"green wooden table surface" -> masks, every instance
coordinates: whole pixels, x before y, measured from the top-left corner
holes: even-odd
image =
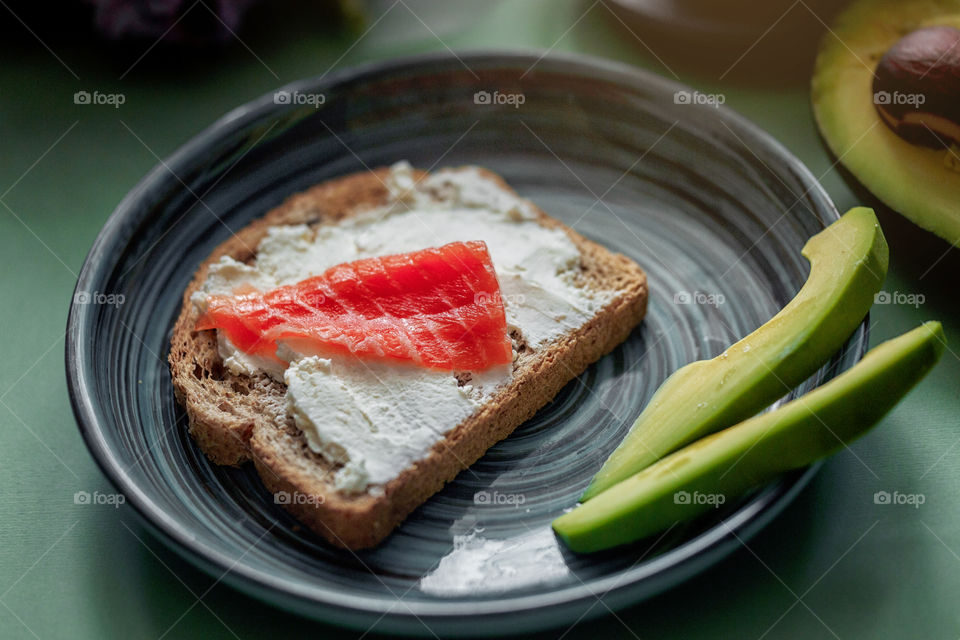
[[[665,65],[598,2],[515,0],[493,4],[455,26],[443,25],[434,5],[410,4],[425,25],[402,3],[377,5],[390,10],[382,21],[351,31],[289,4],[259,9],[225,54],[196,57],[178,68],[157,64],[149,50],[139,63],[83,41],[37,39],[2,6],[7,33],[0,76],[0,313],[5,341],[0,366],[0,638],[164,638],[351,637],[359,635],[282,613],[219,583],[178,558],[141,527],[128,506],[74,504],[75,491],[112,491],[83,445],[68,404],[63,365],[64,326],[76,274],[101,225],[124,194],[159,160],[229,109],[292,80],[365,61],[430,50],[503,47],[574,51],[626,61],[725,96],[726,103],[772,133],[817,175],[841,211],[860,203],[819,141],[811,115],[806,80],[774,75],[770,80]],[[828,461],[811,485],[769,528],[721,564],[660,597],[569,630],[565,637],[718,638],[957,638],[960,634],[960,503],[956,468],[960,462],[960,335],[957,250],[941,259],[948,246],[887,212],[881,216],[891,244],[892,266],[885,290],[918,295],[919,304],[878,304],[871,315],[873,344],[930,319],[941,319],[952,344],[938,368],[870,436]],[[73,93],[82,90],[124,94],[121,107],[74,104]],[[878,505],[873,498],[878,490],[923,495],[923,505]],[[557,638],[567,629],[544,633]]]

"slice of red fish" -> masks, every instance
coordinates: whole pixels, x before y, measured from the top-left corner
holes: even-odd
[[[317,276],[267,292],[254,292],[231,296],[210,296],[206,312],[198,319],[195,330],[218,329],[241,351],[276,360],[278,344],[285,344],[298,353],[322,355],[352,354],[361,358],[404,362],[435,369],[476,371],[511,362],[512,352],[499,285],[486,244],[480,241],[454,243],[409,253],[363,259],[335,266]]]

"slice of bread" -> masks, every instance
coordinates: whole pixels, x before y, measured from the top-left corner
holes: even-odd
[[[449,431],[426,456],[376,492],[353,494],[336,491],[332,479],[337,468],[311,449],[286,411],[286,386],[265,375],[238,376],[225,368],[218,352],[215,331],[193,331],[198,315],[190,297],[203,286],[210,265],[225,255],[246,263],[255,259],[257,245],[271,226],[293,224],[334,225],[348,216],[386,204],[390,196],[385,181],[389,168],[333,179],[292,197],[221,244],[200,267],[184,294],[182,311],[174,327],[169,362],[177,400],[186,408],[191,435],[208,457],[217,464],[236,465],[252,460],[265,486],[277,495],[308,496],[283,505],[306,525],[335,545],[355,550],[378,544],[412,511],[552,399],[564,385],[625,339],[646,312],[647,286],[645,274],[636,263],[589,240],[534,207],[539,225],[563,229],[581,253],[580,286],[612,293],[607,303],[584,324],[534,351],[513,335],[517,356],[513,375],[476,413]],[[495,173],[479,170],[505,192],[515,196],[513,190]],[[418,181],[427,175],[421,171],[414,173]]]

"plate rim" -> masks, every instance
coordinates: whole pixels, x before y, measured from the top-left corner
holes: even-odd
[[[820,463],[781,477],[723,521],[640,567],[634,566],[622,573],[542,593],[468,601],[459,599],[431,602],[406,602],[403,611],[396,611],[382,597],[342,594],[331,588],[302,589],[270,573],[252,569],[195,538],[162,511],[118,463],[104,438],[90,390],[82,344],[92,315],[87,307],[70,303],[65,344],[66,377],[71,406],[85,445],[108,480],[125,494],[135,513],[162,542],[198,567],[249,594],[296,613],[357,627],[372,616],[383,615],[381,623],[394,624],[394,629],[415,632],[425,617],[455,634],[468,617],[506,616],[509,622],[499,621],[502,628],[520,629],[518,617],[526,619],[526,628],[545,628],[552,625],[532,622],[531,616],[543,615],[546,609],[578,603],[591,603],[595,597],[609,598],[618,607],[634,603],[677,584],[721,560],[774,519],[814,476]],[[108,250],[124,242],[141,219],[136,204],[167,173],[173,171],[234,129],[288,106],[272,101],[276,91],[318,90],[381,75],[439,64],[526,63],[552,65],[555,72],[576,75],[600,72],[606,80],[629,86],[645,85],[664,92],[690,90],[688,86],[622,62],[584,54],[523,49],[469,49],[457,53],[437,51],[363,63],[326,74],[295,80],[257,97],[227,112],[154,166],[121,200],[102,227],[81,268],[74,292],[87,290],[109,273]],[[822,200],[823,223],[839,219],[839,214],[828,194],[805,165],[765,130],[724,105],[716,110],[724,119],[767,147],[788,168],[810,186],[804,197]],[[855,361],[863,357],[869,341],[869,316],[857,327],[842,349],[852,349]],[[460,631],[476,634],[477,628]]]

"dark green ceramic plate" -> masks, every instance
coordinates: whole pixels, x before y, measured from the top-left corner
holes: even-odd
[[[77,291],[124,295],[123,305],[76,304],[70,311],[67,351],[69,386],[80,429],[95,459],[160,539],[211,573],[284,608],[335,623],[424,634],[491,634],[560,625],[590,615],[621,607],[660,591],[714,563],[773,518],[808,480],[813,470],[792,474],[694,524],[676,526],[664,537],[605,554],[577,556],[560,547],[548,529],[551,520],[570,506],[667,374],[693,359],[713,356],[772,316],[801,287],[808,267],[798,252],[807,238],[838,217],[827,196],[803,166],[769,137],[730,111],[675,98],[684,88],[624,66],[582,57],[497,54],[433,55],[370,65],[287,86],[285,94],[264,96],[228,114],[153,170],[121,203],[90,250]],[[325,179],[402,159],[424,168],[472,163],[500,172],[518,191],[589,237],[636,259],[649,273],[651,296],[647,320],[626,342],[565,388],[551,404],[420,508],[380,548],[355,554],[332,548],[299,527],[260,485],[252,469],[215,468],[192,444],[165,363],[169,336],[186,285],[198,264],[227,236],[293,193]],[[827,367],[795,392],[807,390],[858,360],[867,345],[865,324]]]

